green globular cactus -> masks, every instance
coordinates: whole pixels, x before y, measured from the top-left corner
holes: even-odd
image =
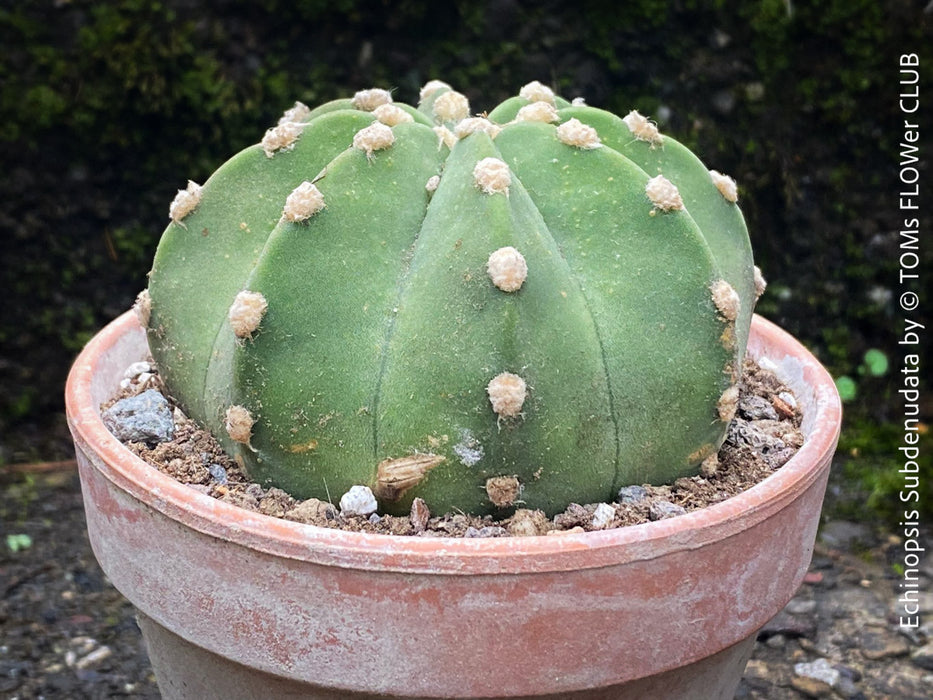
[[[694,472],[717,451],[734,411],[752,310],[761,288],[732,179],[714,172],[635,111],[624,118],[561,98],[537,82],[482,117],[471,117],[467,98],[437,80],[424,87],[418,108],[396,103],[387,91],[374,89],[311,110],[297,103],[261,141],[228,161],[201,187],[192,183],[176,197],[139,309],[146,323],[152,352],[170,393],[190,416],[206,424],[255,480],[305,498],[337,499],[355,485],[369,486],[386,512],[403,512],[420,496],[432,511],[496,512],[520,505],[553,514],[570,504],[611,501],[622,485],[668,481]]]

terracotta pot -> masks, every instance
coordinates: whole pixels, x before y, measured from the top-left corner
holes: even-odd
[[[99,405],[114,393],[125,367],[146,355],[145,335],[130,313],[105,328],[80,354],[67,383],[67,410],[76,445],[91,544],[110,581],[135,605],[161,690],[165,698],[456,698],[732,698],[758,630],[794,595],[809,565],[831,459],[838,437],[841,409],[831,377],[801,345],[773,324],[756,317],[749,349],[754,358],[766,358],[795,390],[805,413],[806,444],[790,462],[759,485],[722,503],[675,518],[621,529],[550,537],[469,539],[392,537],[322,529],[255,514],[218,501],[173,480],[145,464],[113,438],[101,422]]]

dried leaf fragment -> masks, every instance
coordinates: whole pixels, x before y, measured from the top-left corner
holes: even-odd
[[[398,501],[406,492],[418,484],[430,470],[444,462],[446,458],[440,455],[425,453],[417,453],[403,457],[383,460],[377,467],[377,477],[375,486],[373,490],[378,498],[392,502]]]

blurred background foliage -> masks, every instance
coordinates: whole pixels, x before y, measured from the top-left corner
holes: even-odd
[[[129,307],[145,279],[173,194],[190,178],[201,182],[226,158],[258,138],[295,99],[312,105],[369,86],[391,87],[400,101],[415,101],[420,84],[438,76],[467,94],[476,110],[490,108],[533,78],[550,84],[562,94],[623,114],[635,107],[701,154],[708,165],[735,176],[759,263],[771,283],[758,311],[799,336],[839,378],[848,398],[846,424],[832,488],[844,495],[842,508],[890,517],[898,505],[898,447],[903,436],[900,399],[903,313],[899,311],[897,173],[904,118],[898,109],[899,54],[913,51],[921,56],[921,142],[925,193],[931,192],[933,15],[925,0],[811,0],[564,2],[385,0],[228,0],[18,1],[0,1],[0,233],[4,298],[0,308],[0,463],[68,458],[70,449],[62,409],[62,385],[73,355],[100,326]],[[912,318],[929,326],[932,198],[922,203],[921,249],[927,276],[917,287],[924,304]],[[931,504],[930,440],[924,445],[924,496]],[[923,417],[930,420],[929,371],[924,373]]]

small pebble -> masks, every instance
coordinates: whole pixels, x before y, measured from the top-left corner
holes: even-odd
[[[218,464],[211,464],[208,468],[210,474],[217,484],[224,485],[228,483],[227,472],[225,468]]]
[[[785,609],[789,614],[796,615],[800,615],[813,613],[816,609],[818,603],[814,600],[797,599],[795,598],[790,601],[785,607]]]
[[[791,687],[798,691],[803,697],[816,698],[829,697],[833,695],[833,687],[820,680],[804,676],[794,676],[791,681]]]
[[[738,406],[739,413],[745,418],[749,420],[778,420],[778,413],[769,401],[759,396],[751,395],[741,399]]]
[[[152,372],[152,368],[149,362],[142,361],[131,364],[126,370],[123,378],[132,380],[142,374]]]
[[[603,529],[610,525],[615,517],[615,508],[607,503],[601,503],[597,505],[591,523],[593,528],[598,529]]]
[[[340,511],[344,515],[357,515],[368,516],[377,510],[378,505],[373,493],[369,487],[361,485],[354,485],[341,498],[339,502]]]
[[[124,371],[124,376],[120,383],[121,389],[127,389],[135,384],[143,386],[154,376],[152,367],[150,363],[141,361],[133,363]]]
[[[111,656],[112,652],[109,646],[103,645],[88,654],[75,662],[74,667],[77,669],[81,670],[100,663]]]
[[[839,682],[841,675],[839,670],[833,667],[831,663],[825,658],[821,658],[812,662],[800,663],[795,664],[794,669],[795,675],[811,679],[824,683],[832,688]]]
[[[767,638],[765,643],[768,647],[781,650],[785,648],[786,644],[786,637],[781,634],[777,634]]]
[[[620,488],[617,499],[621,504],[633,504],[644,500],[647,496],[647,490],[643,487],[639,485],[631,485]]]
[[[413,498],[409,519],[416,532],[424,532],[427,526],[430,518],[430,512],[424,500],[419,497]]]
[[[653,503],[649,506],[649,519],[655,521],[674,517],[685,514],[686,510],[681,506],[675,504],[668,501],[661,500]]]
[[[138,395],[121,399],[103,412],[102,417],[104,423],[117,439],[124,442],[139,442],[151,445],[171,440],[174,435],[174,423],[171,409],[167,401],[160,392],[150,389]]]

